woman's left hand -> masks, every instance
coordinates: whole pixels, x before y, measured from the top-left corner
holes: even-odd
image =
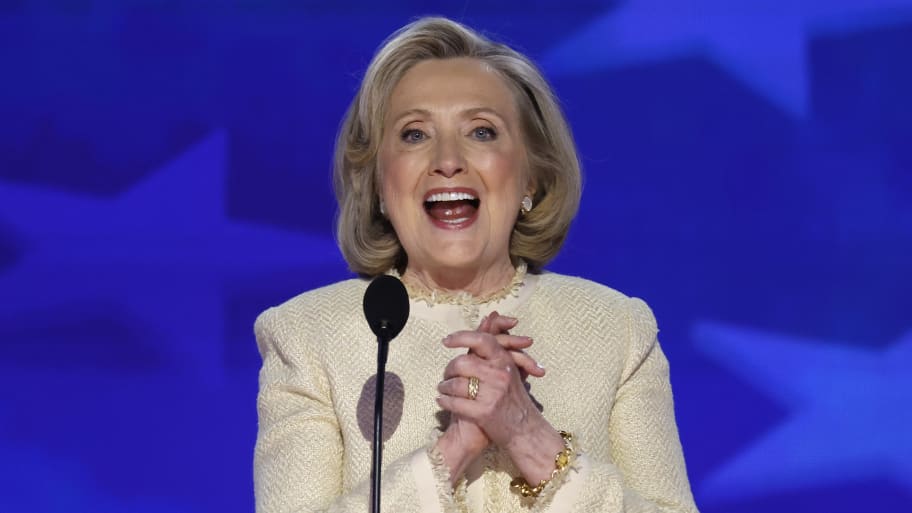
[[[563,450],[563,442],[559,434],[539,412],[528,393],[512,356],[491,334],[474,331],[459,331],[445,338],[443,342],[445,346],[452,348],[462,347],[470,350],[469,354],[457,356],[446,367],[443,381],[438,388],[442,395],[437,400],[440,407],[475,423],[482,429],[491,441],[507,451],[518,469],[529,482],[537,482],[549,477],[554,467],[554,455]],[[478,377],[479,383],[476,398],[468,398],[468,385],[470,377]]]

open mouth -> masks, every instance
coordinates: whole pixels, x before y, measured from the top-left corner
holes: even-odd
[[[445,191],[429,194],[424,201],[424,207],[429,216],[439,225],[446,227],[462,227],[474,219],[480,206],[480,201],[474,193],[461,190],[459,191]]]

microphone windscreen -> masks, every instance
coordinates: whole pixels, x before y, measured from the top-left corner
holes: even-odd
[[[363,304],[364,313],[371,330],[379,337],[389,341],[399,334],[407,322],[409,314],[409,299],[405,287],[400,280],[395,277],[387,275],[381,275],[374,279],[368,287],[364,295]]]

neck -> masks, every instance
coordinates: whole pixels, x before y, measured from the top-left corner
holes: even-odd
[[[483,269],[432,269],[424,267],[409,265],[403,275],[403,279],[412,284],[431,291],[440,290],[453,293],[464,292],[476,297],[482,297],[498,293],[511,284],[516,271],[508,258],[496,265]]]

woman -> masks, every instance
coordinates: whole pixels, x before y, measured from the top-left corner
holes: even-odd
[[[666,360],[657,344],[655,319],[644,303],[587,280],[540,272],[562,244],[580,197],[580,172],[570,132],[546,82],[527,58],[452,21],[428,17],[405,27],[389,39],[374,58],[341,128],[333,177],[339,203],[338,242],[352,270],[367,278],[388,272],[400,275],[410,294],[411,312],[407,325],[390,347],[385,408],[383,510],[392,512],[449,511],[498,512],[695,511],[674,421]],[[260,422],[255,457],[257,511],[367,511],[376,344],[360,309],[368,279],[353,279],[308,292],[260,315],[255,327],[263,363],[258,404]]]

